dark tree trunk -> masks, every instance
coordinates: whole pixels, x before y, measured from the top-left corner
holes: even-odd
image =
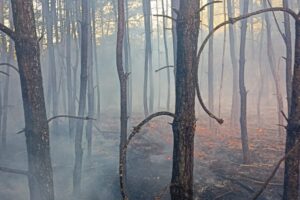
[[[117,36],[116,57],[116,62],[118,74],[120,85],[120,109],[121,111],[120,116],[121,114],[120,121],[121,130],[120,137],[120,158],[119,156],[120,162],[118,163],[121,163],[121,152],[125,145],[127,141],[127,122],[128,118],[127,109],[127,82],[128,74],[126,73],[125,72],[123,64],[123,44],[125,29],[125,25],[124,0],[118,0],[118,23]],[[124,170],[125,168],[124,175],[125,177],[126,175],[126,161],[124,163],[125,165]]]
[[[166,30],[166,20],[164,16],[163,18],[163,36],[164,40],[165,54],[165,58],[166,66],[169,66],[169,57],[168,46]],[[170,68],[167,68],[167,109],[169,112],[170,108],[170,89],[171,85],[170,80]],[[162,9],[162,14],[165,15],[166,15],[165,10],[164,0],[161,1]]]
[[[246,19],[241,22],[241,33],[240,50],[239,71],[239,79],[240,99],[240,119],[241,137],[243,153],[243,159],[244,163],[248,163],[250,159],[249,156],[248,138],[247,127],[247,93],[245,85],[245,56],[246,44],[247,24],[247,19]],[[244,0],[242,14],[244,14],[248,13],[249,1],[250,0]]]
[[[86,104],[86,100],[88,72],[88,47],[89,27],[89,0],[85,1],[82,1],[82,10],[81,33],[81,65],[80,86],[79,107],[78,112],[78,116],[84,116]],[[82,143],[83,127],[84,123],[83,120],[78,120],[77,122],[75,140],[75,164],[73,174],[73,192],[78,198],[80,194],[81,184],[82,164],[83,154]]]
[[[49,131],[46,112],[40,61],[40,52],[38,40],[36,32],[35,22],[33,8],[33,2],[30,0],[11,0],[16,35],[15,46],[19,68],[22,93],[25,121],[25,131],[28,159],[29,180],[30,200],[54,200],[53,177],[51,162],[49,139]]]
[[[199,29],[199,12],[196,11],[199,9],[199,0],[181,0],[180,3],[179,14],[177,24],[177,45],[178,49],[177,53],[176,72],[176,96],[175,117],[172,125],[174,137],[173,162],[171,187],[170,185],[171,197],[174,200],[193,200],[193,175],[194,153],[194,136],[196,123],[195,114],[195,82],[197,74],[197,45]]]
[[[287,129],[286,146],[286,153],[290,151],[300,140],[300,131],[299,133],[300,127],[300,15],[298,15],[298,19],[296,22],[296,30],[295,49],[294,72],[292,84],[292,97],[291,106],[288,123]],[[300,156],[299,143],[298,147],[286,158],[285,163],[284,186],[283,200],[287,200],[298,199],[299,195],[298,193],[299,187],[299,160]]]

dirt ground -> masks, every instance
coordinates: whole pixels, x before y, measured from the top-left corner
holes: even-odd
[[[251,164],[243,164],[239,129],[230,127],[229,119],[225,119],[225,123],[221,128],[217,125],[211,130],[207,127],[208,121],[207,117],[200,116],[197,123],[195,139],[195,158],[194,169],[195,199],[219,200],[237,200],[250,199],[271,173],[275,165],[284,154],[284,141],[285,135],[278,136],[278,127],[272,118],[264,120],[263,128],[258,128],[255,123],[249,123],[249,145],[251,152]],[[127,178],[129,195],[131,200],[165,199],[169,199],[168,185],[171,177],[172,157],[172,147],[173,143],[171,125],[172,118],[162,117],[154,120],[144,127],[138,135],[133,139],[128,151],[128,174]],[[82,199],[91,200],[102,199],[109,200],[120,199],[118,170],[119,136],[118,130],[119,116],[103,116],[100,123],[96,123],[94,130],[92,159],[85,161],[83,172],[82,189]],[[52,141],[51,145],[54,175],[56,199],[72,199],[72,177],[74,157],[74,146],[66,131],[65,121],[61,121],[61,133],[52,135]],[[1,200],[21,199],[28,200],[28,190],[26,178],[17,175],[0,173],[0,192]],[[23,136],[17,136],[13,135],[9,141],[9,152],[1,162],[10,167],[26,169],[26,159],[25,142]],[[273,200],[280,199],[282,194],[284,165],[282,164],[275,176],[260,198]],[[142,119],[142,115],[132,118],[131,125],[136,124]],[[249,116],[249,122],[256,122],[256,118]],[[86,142],[83,149],[86,150]]]

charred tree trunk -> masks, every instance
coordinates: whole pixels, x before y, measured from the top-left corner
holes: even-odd
[[[30,175],[28,177],[30,196],[31,200],[54,200],[53,177],[50,152],[49,133],[44,97],[43,84],[40,61],[40,52],[38,40],[36,32],[35,21],[33,9],[33,2],[30,0],[11,0],[13,14],[13,18],[15,30],[15,47],[19,68],[22,93],[23,104],[25,120],[25,132],[28,157],[28,170]]]
[[[121,112],[120,123],[121,128],[119,129],[121,130],[120,137],[120,146],[119,163],[123,163],[120,161],[122,160],[121,155],[122,150],[126,144],[127,138],[127,122],[128,118],[127,109],[127,83],[128,73],[125,73],[124,67],[123,64],[123,44],[125,29],[125,25],[124,0],[118,0],[118,23],[117,36],[116,57],[116,62],[119,80],[120,86],[120,108]],[[125,167],[124,176],[126,176],[126,160],[124,163]]]
[[[177,24],[177,45],[178,49],[177,53],[176,72],[176,96],[175,117],[172,125],[174,137],[173,158],[172,179],[170,188],[171,194],[171,198],[174,200],[193,200],[193,176],[194,154],[194,136],[196,123],[195,112],[195,82],[197,74],[197,47],[199,28],[199,12],[197,12],[199,8],[199,0],[181,0],[180,3],[179,14]]]
[[[240,99],[240,119],[241,137],[243,153],[243,159],[244,163],[248,163],[250,159],[249,156],[248,138],[247,127],[247,93],[245,85],[245,56],[246,44],[247,24],[247,19],[244,19],[241,23],[241,33],[240,50],[239,71],[239,79]],[[250,0],[244,0],[242,14],[244,14],[248,13],[249,1]]]
[[[79,107],[78,112],[78,116],[83,116],[85,112],[86,102],[87,85],[88,73],[88,49],[89,25],[89,0],[85,1],[82,1],[82,10],[81,33],[81,65],[80,86]],[[82,143],[83,127],[84,123],[83,120],[77,121],[75,140],[75,162],[73,174],[73,192],[76,197],[79,197],[80,193],[81,185],[82,163],[83,155]]]
[[[295,49],[294,72],[293,74],[291,107],[289,116],[288,121],[286,141],[286,153],[290,151],[300,140],[300,131],[299,133],[300,127],[300,16],[299,14],[296,23],[296,30]],[[298,193],[299,187],[299,160],[300,156],[299,143],[298,146],[286,159],[285,162],[284,187],[283,200],[298,199],[299,195]]]

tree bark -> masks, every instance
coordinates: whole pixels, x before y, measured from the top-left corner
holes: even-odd
[[[179,14],[177,24],[177,45],[178,49],[177,53],[176,72],[176,96],[175,117],[172,125],[174,137],[173,158],[172,179],[170,188],[172,200],[193,200],[193,182],[194,148],[194,136],[196,123],[195,114],[195,82],[197,74],[197,47],[199,28],[199,12],[196,11],[199,9],[199,0],[181,0],[180,3]]]
[[[248,140],[247,125],[247,93],[245,85],[245,56],[246,44],[247,24],[247,19],[244,19],[241,23],[241,33],[240,50],[239,71],[239,79],[240,99],[240,119],[241,137],[243,153],[243,159],[244,163],[248,163],[250,161],[249,154]],[[243,8],[242,13],[244,14],[248,14],[249,0],[244,0]]]
[[[33,8],[33,2],[30,0],[11,0],[13,15],[15,30],[17,37],[15,41],[15,47],[19,68],[22,93],[23,104],[25,120],[25,132],[28,157],[28,170],[30,175],[28,177],[30,196],[31,200],[54,200],[53,175],[51,163],[49,133],[44,97],[43,85],[40,61],[40,52],[38,40],[36,32],[35,22]]]
[[[286,141],[286,153],[290,151],[295,145],[295,144],[299,142],[300,136],[300,131],[299,133],[300,127],[300,13],[296,22],[295,28],[296,29],[295,48],[294,71],[292,83],[292,92],[291,107],[289,116],[288,121]],[[299,166],[300,150],[298,146],[295,151],[288,156],[285,161],[284,186],[283,200],[298,199],[299,195],[298,193],[299,187]]]

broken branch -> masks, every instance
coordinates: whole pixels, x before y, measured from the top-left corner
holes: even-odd
[[[159,68],[156,70],[154,71],[157,72],[158,72],[164,69],[169,68],[174,68],[174,66],[173,65],[170,65],[166,66]]]

